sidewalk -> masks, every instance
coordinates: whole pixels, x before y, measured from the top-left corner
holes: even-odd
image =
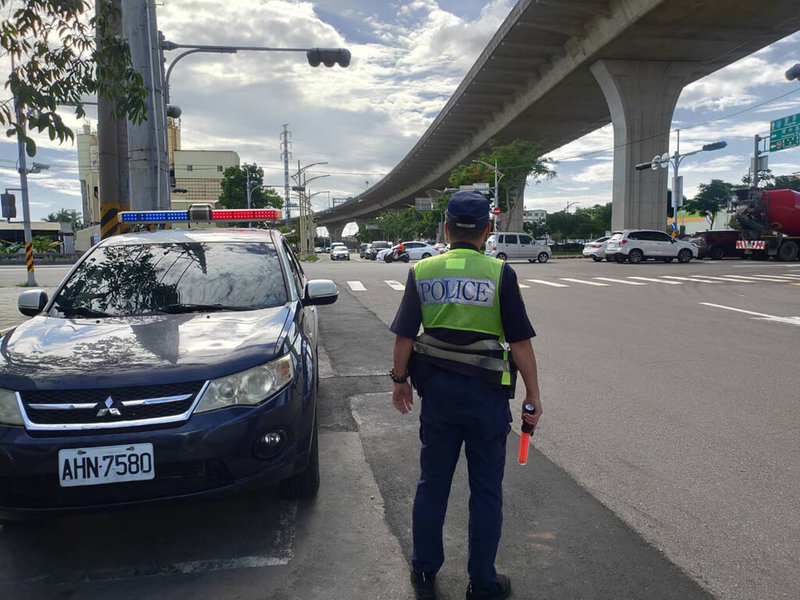
[[[0,336],[12,328],[29,319],[19,312],[17,304],[18,298],[21,293],[28,288],[13,286],[11,287],[0,287]],[[45,290],[49,295],[53,293],[54,288],[39,288]]]

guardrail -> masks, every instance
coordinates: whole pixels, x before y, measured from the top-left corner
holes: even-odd
[[[43,264],[47,265],[60,264],[73,264],[85,253],[78,252],[74,253],[34,253],[34,266]],[[0,265],[26,265],[25,254],[0,254]]]

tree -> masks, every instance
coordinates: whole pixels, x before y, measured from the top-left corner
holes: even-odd
[[[791,189],[796,191],[800,191],[800,179],[795,176],[787,176],[784,175],[780,176],[775,176],[773,182],[766,187],[774,189]]]
[[[759,171],[759,186],[757,187],[763,188],[768,187],[772,187],[775,181],[775,177],[770,169],[765,169],[767,170]],[[749,172],[743,176],[741,180],[745,185],[750,186],[752,185],[752,174]]]
[[[219,203],[223,208],[232,209],[248,208],[247,196],[248,174],[249,172],[249,184],[251,188],[250,202],[250,208],[282,208],[284,201],[273,188],[263,188],[263,169],[254,164],[246,164],[242,167],[232,166],[224,170],[221,182],[222,193],[219,197]]]
[[[62,209],[57,212],[48,214],[43,220],[47,222],[60,222],[71,223],[73,230],[81,229],[83,228],[82,215],[77,211],[73,209]]]
[[[502,230],[521,230],[524,205],[524,194],[527,178],[532,175],[537,179],[547,179],[555,177],[556,173],[552,168],[552,162],[541,157],[541,151],[536,143],[524,140],[515,140],[509,144],[501,146],[490,140],[490,152],[480,155],[478,159],[481,163],[474,162],[467,165],[461,165],[450,174],[449,183],[454,187],[487,181],[494,188],[494,169],[484,164],[497,165],[497,169],[503,176],[499,181],[499,197],[496,201],[501,210],[500,222]]]
[[[13,66],[5,83],[12,97],[0,101],[0,125],[13,130],[25,142],[27,155],[35,156],[36,146],[25,130],[47,131],[51,140],[57,139],[61,142],[75,138],[72,130],[66,126],[57,110],[64,105],[73,105],[75,114],[79,118],[86,116],[81,102],[87,96],[96,95],[115,102],[116,117],[140,123],[145,119],[147,91],[144,87],[142,77],[132,66],[128,41],[121,36],[107,35],[101,36],[102,41],[97,45],[95,31],[111,31],[111,23],[120,16],[109,0],[97,0],[97,16],[86,19],[91,4],[84,0],[0,0],[0,8],[10,8],[10,16],[0,24],[0,54],[11,56]],[[15,97],[24,121],[18,122],[14,104]]]
[[[686,202],[683,206],[684,211],[693,214],[698,214],[705,217],[709,224],[709,228],[713,229],[717,213],[727,207],[730,197],[735,186],[733,184],[717,179],[712,179],[709,184],[698,184],[699,191],[695,198]]]

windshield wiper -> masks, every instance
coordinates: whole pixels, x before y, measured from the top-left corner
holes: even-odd
[[[218,304],[182,304],[173,304],[164,306],[157,309],[160,312],[175,314],[198,312],[236,311],[242,311],[253,310],[252,307],[240,306],[233,306]]]
[[[98,310],[83,306],[63,307],[58,306],[58,310],[63,313],[67,317],[73,316],[94,317],[110,317],[115,316],[108,313]]]

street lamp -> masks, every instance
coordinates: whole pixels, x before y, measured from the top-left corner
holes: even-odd
[[[660,167],[665,169],[671,164],[673,168],[672,202],[673,210],[673,236],[677,235],[677,228],[678,210],[682,203],[682,177],[679,176],[679,166],[683,159],[687,157],[701,152],[712,151],[727,147],[727,142],[723,141],[707,144],[700,149],[680,155],[679,151],[680,135],[680,130],[676,130],[678,135],[675,153],[671,156],[667,153],[654,156],[651,162],[635,164],[636,170],[645,170],[649,169],[656,170]]]

